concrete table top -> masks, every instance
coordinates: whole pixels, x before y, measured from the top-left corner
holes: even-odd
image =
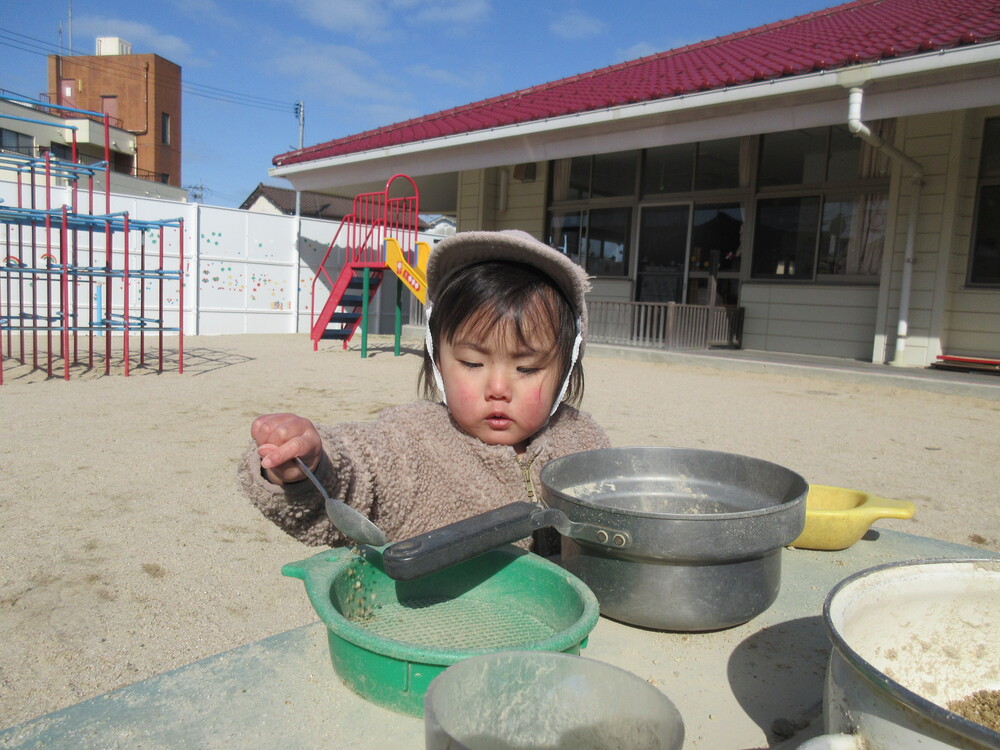
[[[685,722],[685,748],[724,750],[796,746],[821,728],[820,712],[829,646],[822,622],[822,603],[833,586],[856,571],[896,561],[935,558],[995,557],[982,550],[897,532],[873,530],[853,547],[836,553],[789,549],[782,551],[782,587],[776,602],[756,619],[731,629],[709,633],[666,633],[635,628],[601,617],[581,655],[630,670],[663,691],[677,706]],[[356,750],[423,747],[423,720],[388,711],[354,694],[342,684],[330,665],[324,624],[316,622],[228,651],[32,720],[0,733],[0,748],[232,748],[350,748]],[[781,744],[789,728],[798,726],[799,733]]]

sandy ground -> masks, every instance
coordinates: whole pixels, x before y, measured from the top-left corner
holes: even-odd
[[[6,362],[0,396],[3,430],[0,451],[4,477],[0,486],[0,727],[5,727],[230,648],[315,620],[299,581],[281,577],[280,567],[314,553],[267,522],[237,491],[234,474],[237,458],[247,444],[250,420],[262,412],[292,410],[322,422],[367,419],[385,406],[413,400],[419,360],[416,342],[405,343],[403,356],[392,355],[391,339],[375,338],[367,359],[329,344],[315,354],[305,336],[188,337],[184,375],[176,372],[176,342],[167,346],[169,372],[134,369],[130,377],[83,371],[67,382]],[[616,445],[674,445],[736,452],[771,460],[800,472],[809,482],[855,488],[916,503],[918,514],[910,521],[880,521],[878,525],[1000,552],[1000,505],[996,498],[1000,401],[810,376],[741,372],[673,362],[622,361],[593,346],[587,357],[587,394],[584,407],[604,423]]]

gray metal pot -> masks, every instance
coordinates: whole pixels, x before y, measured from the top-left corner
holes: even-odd
[[[574,524],[622,529],[630,543],[619,549],[602,538],[592,541],[578,537],[563,537],[562,565],[584,581],[597,594],[602,614],[627,623],[660,630],[703,631],[730,627],[750,620],[771,606],[780,589],[780,557],[782,548],[796,538],[804,528],[807,483],[801,476],[777,464],[741,455],[693,449],[650,447],[631,447],[582,452],[551,461],[541,471],[542,493],[547,504],[562,511]]]

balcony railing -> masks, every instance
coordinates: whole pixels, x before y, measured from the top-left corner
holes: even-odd
[[[43,105],[34,107],[38,110],[54,116],[66,119],[88,119],[95,122],[103,124],[104,120],[102,116],[97,115],[84,114],[80,112],[70,112],[63,110],[47,107]],[[124,130],[124,123],[119,117],[109,116],[108,120],[111,127]],[[50,103],[58,101],[56,95],[49,93],[43,93],[39,95],[40,101]]]

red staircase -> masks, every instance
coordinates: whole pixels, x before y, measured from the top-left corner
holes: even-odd
[[[393,238],[399,243],[408,261],[416,262],[416,248],[419,219],[419,193],[415,183],[409,176],[398,174],[389,179],[383,191],[359,194],[354,200],[352,213],[343,220],[328,248],[312,281],[311,296],[311,337],[315,352],[321,339],[342,340],[345,350],[352,336],[365,321],[368,305],[378,290],[386,271],[385,238]],[[347,259],[335,280],[326,269],[327,262],[342,235]],[[322,277],[330,293],[318,314],[316,303],[317,283]],[[411,194],[392,197],[393,184],[400,180],[403,191]],[[320,294],[326,292],[321,285]]]

